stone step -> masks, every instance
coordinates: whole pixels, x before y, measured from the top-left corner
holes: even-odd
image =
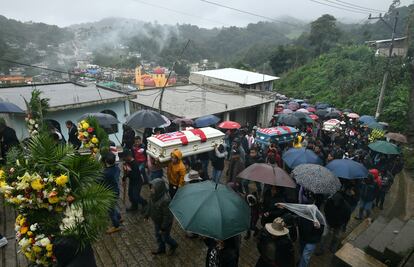
[[[400,230],[402,229],[405,224],[405,223],[397,218],[393,218],[386,226],[372,241],[369,245],[366,250],[367,253],[380,260],[385,262],[386,258],[384,254],[386,248],[394,239],[398,235]]]
[[[386,265],[366,253],[360,249],[355,247],[351,243],[346,243],[341,249],[336,252],[332,264],[332,266],[340,267],[344,266],[345,267],[386,267]]]
[[[350,242],[353,246],[363,250],[365,250],[368,246],[378,235],[386,226],[389,222],[383,217],[378,217],[370,226],[353,241]]]
[[[414,219],[408,220],[399,233],[393,240],[390,244],[386,246],[385,253],[385,257],[390,260],[390,266],[397,266],[401,260],[407,256],[413,251],[414,247]]]

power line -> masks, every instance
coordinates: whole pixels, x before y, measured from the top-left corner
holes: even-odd
[[[190,17],[197,18],[195,19],[202,20],[212,22],[221,26],[225,25],[226,26],[230,26],[229,24],[222,22],[206,18],[205,18],[188,13],[173,9],[163,6],[155,4],[140,0],[134,0],[132,1],[137,2],[146,5],[169,11],[175,13],[183,15]]]
[[[366,12],[374,12],[371,10],[367,10],[363,8],[356,7],[350,6],[340,3],[330,0],[322,0],[322,1],[330,3],[334,5],[335,5],[347,8],[348,9],[359,11]]]
[[[299,29],[300,25],[290,23],[285,21],[279,20],[269,17],[258,14],[248,11],[243,10],[225,5],[218,3],[206,0],[199,0],[208,4],[220,7],[231,10],[246,14],[256,17],[262,18],[263,19],[272,21],[285,24],[290,26],[297,27],[298,27]]]
[[[322,2],[320,2],[315,0],[311,0],[309,1],[313,2],[323,5],[331,7],[342,10],[355,13],[364,14],[368,14],[368,12],[362,12],[354,10],[344,8],[337,6],[336,6]]]
[[[340,0],[335,0],[338,2],[340,2],[344,4],[348,4],[347,5],[361,8],[372,11],[372,12],[376,11],[374,12],[386,12],[388,11],[381,10],[370,8],[365,7],[354,4],[344,1]]]

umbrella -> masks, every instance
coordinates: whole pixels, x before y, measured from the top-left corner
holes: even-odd
[[[239,234],[248,229],[250,225],[250,209],[246,202],[240,196],[227,186],[222,184],[217,184],[211,181],[207,181],[187,185],[179,189],[170,204],[170,209],[183,229],[187,231],[220,240],[224,240]]]
[[[119,123],[118,119],[116,118],[112,115],[104,113],[85,113],[87,114],[83,114],[79,119],[79,121],[83,120],[89,117],[93,117],[97,120],[98,124],[104,127],[111,127],[111,125],[114,125]]]
[[[344,114],[345,112],[350,113],[352,113],[352,110],[350,109],[343,109]],[[358,115],[358,117],[359,117],[359,116]]]
[[[126,125],[131,126],[129,127],[137,129],[140,128],[153,128],[158,127],[166,123],[164,119],[161,114],[155,111],[143,109],[132,114],[126,118]]]
[[[284,115],[279,117],[278,122],[280,124],[284,124],[289,126],[296,127],[300,126],[302,124],[299,118],[293,115]]]
[[[290,114],[294,112],[290,109],[283,109],[282,114]]]
[[[300,119],[306,119],[308,117],[307,114],[300,112],[297,111],[292,114],[292,115]]]
[[[310,114],[309,117],[313,120],[315,121],[319,119],[319,117],[318,116],[314,114]]]
[[[359,120],[361,123],[368,124],[372,122],[376,122],[376,119],[372,116],[364,115],[360,117]]]
[[[291,101],[293,102],[289,102],[288,107],[290,109],[293,111],[294,111],[300,108],[300,106],[297,102]]]
[[[0,113],[26,113],[21,108],[14,104],[9,102],[0,102]]]
[[[400,154],[401,152],[399,148],[396,145],[389,142],[383,141],[376,141],[376,142],[369,144],[368,147],[372,150],[383,154],[392,155]]]
[[[368,127],[368,128],[372,129],[376,129],[383,130],[384,126],[379,123],[375,122],[371,122],[367,125]]]
[[[192,125],[194,123],[192,119],[186,118],[177,118],[172,121],[174,124],[181,125],[181,124]]]
[[[354,113],[349,113],[347,116],[352,119],[359,119],[360,117],[358,114]]]
[[[161,128],[165,128],[170,126],[171,125],[171,121],[166,117],[167,116],[161,115],[163,118],[165,123],[157,127]]]
[[[323,118],[324,117],[329,113],[327,110],[320,110],[322,109],[318,110],[315,112],[316,115]]]
[[[282,169],[276,166],[268,164],[262,163],[254,163],[242,171],[238,176],[238,177],[249,180],[260,182],[266,184],[284,187],[296,188],[296,184],[288,174]]]
[[[326,165],[326,168],[330,170],[335,176],[346,179],[362,179],[367,177],[368,175],[368,169],[363,165],[362,164],[350,159],[335,159]]]
[[[338,178],[334,176],[332,172],[326,168],[322,166],[314,164],[303,164],[296,167],[292,172],[293,177],[297,183],[301,185],[305,188],[316,194],[326,194],[333,195],[341,188],[341,184]]]
[[[301,164],[304,164],[309,163],[322,165],[323,163],[322,159],[311,150],[310,149],[302,148],[292,148],[282,154],[282,158],[285,163],[288,167],[292,169]]]
[[[316,109],[313,107],[309,107],[306,109],[310,112],[316,112]]]
[[[308,114],[306,113],[310,113],[310,111],[304,108],[300,108],[302,109],[298,109],[296,112],[305,113]]]
[[[216,122],[217,124],[220,120],[221,119],[214,115],[208,115],[199,118],[195,120],[195,126],[200,128],[201,127],[205,127],[216,124]]]
[[[392,140],[402,143],[408,143],[406,136],[402,134],[398,133],[389,132],[384,136]]]
[[[336,119],[340,118],[342,114],[340,112],[336,111],[332,111],[328,113],[325,116],[325,118]]]
[[[330,104],[324,103],[317,103],[319,104],[315,104],[317,105],[315,106],[317,110],[322,110],[327,108],[330,107]]]
[[[225,122],[221,122],[218,126],[218,128],[227,129],[238,129],[242,126],[238,123],[233,121],[223,121]]]

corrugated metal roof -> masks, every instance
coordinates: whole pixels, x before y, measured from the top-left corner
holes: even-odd
[[[279,77],[272,76],[243,70],[231,68],[223,68],[225,69],[208,70],[204,71],[194,72],[192,73],[203,75],[209,77],[226,81],[235,82],[235,83],[248,85],[280,79]]]
[[[42,97],[51,99],[49,101],[51,109],[59,107],[64,107],[69,108],[74,105],[84,105],[91,102],[104,102],[123,98],[128,99],[127,95],[109,90],[95,87],[95,84],[90,84],[86,86],[82,86],[71,83],[62,83],[26,86],[6,87],[0,89],[0,99],[15,104],[24,110],[26,110],[26,106],[24,100],[25,99],[29,101],[31,97],[31,93],[34,89],[38,89],[43,92]]]
[[[223,113],[223,112],[247,108],[274,101],[274,99],[267,96],[250,93],[234,93],[221,90],[212,89],[194,85],[187,85],[185,86],[167,87],[164,93],[162,105],[162,110],[174,116],[190,118],[196,118],[207,115],[214,114]],[[131,101],[150,108],[158,108],[159,94],[160,89],[150,89],[147,90],[136,92],[137,98],[132,100]]]

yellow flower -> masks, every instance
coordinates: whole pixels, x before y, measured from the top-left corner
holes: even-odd
[[[62,212],[63,211],[63,207],[60,206],[56,206],[58,207],[55,207],[55,211],[58,212]]]
[[[29,261],[34,261],[34,259],[33,255],[29,252],[26,252],[24,253],[26,257]]]
[[[4,170],[0,169],[0,179],[2,179],[2,181],[5,177],[6,176]]]
[[[41,179],[39,178],[35,179],[35,180],[31,182],[31,186],[34,190],[39,191],[43,189],[44,187],[44,186]]]
[[[86,130],[89,128],[89,123],[87,123],[86,121],[82,123],[82,127],[85,131]]]
[[[32,236],[33,233],[30,231],[28,231],[27,234],[28,236]]]
[[[99,142],[98,138],[94,137],[91,139],[91,141],[92,143],[97,144]]]
[[[99,149],[97,148],[93,148],[93,153],[96,153],[94,154],[98,153]]]
[[[36,246],[36,245],[32,247],[32,250],[36,253],[40,253],[42,250],[42,248],[38,246]]]
[[[27,233],[29,228],[26,226],[22,226],[20,229],[20,233],[22,234],[26,234]]]
[[[48,244],[46,247],[46,249],[49,253],[50,250],[51,252],[53,248],[53,244]]]
[[[68,176],[66,175],[62,175],[64,174],[60,175],[61,176],[57,177],[55,181],[57,185],[63,186],[64,185],[68,182]]]
[[[57,196],[53,196],[48,198],[48,202],[51,204],[55,204],[55,203],[59,202],[59,198]]]
[[[47,257],[51,258],[53,256],[53,252],[52,251],[48,251],[46,254]]]

